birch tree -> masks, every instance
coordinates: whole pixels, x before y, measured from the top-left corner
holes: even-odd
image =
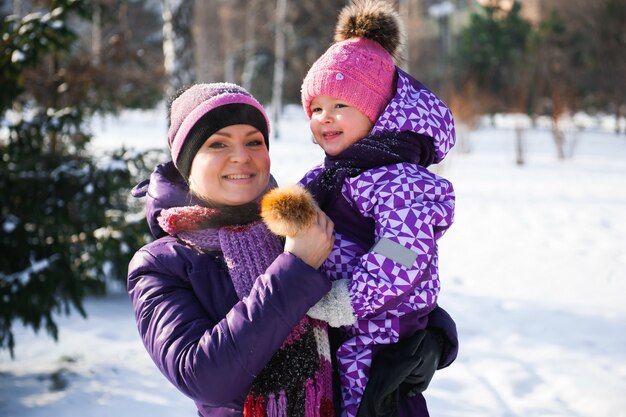
[[[91,41],[92,63],[95,65],[99,65],[101,61],[102,49],[102,9],[100,3],[94,2],[92,11],[91,34]]]
[[[166,91],[168,96],[174,94],[177,90],[186,85],[193,84],[195,80],[192,27],[193,2],[181,0],[162,0],[163,26],[163,41],[164,63],[165,70],[168,81]]]
[[[212,82],[221,81],[222,77],[220,68],[216,63],[222,59],[221,52],[219,46],[222,42],[220,27],[220,17],[218,11],[219,6],[218,4],[219,0],[197,0],[194,4],[194,9],[192,25],[192,29],[194,41],[194,54],[196,82]]]
[[[286,30],[286,18],[287,0],[277,0],[276,6],[275,41],[275,54],[271,108],[274,137],[278,139],[280,135],[279,126],[279,119],[282,108],[282,100],[284,77],[286,42],[285,36]]]
[[[242,76],[242,85],[246,90],[251,91],[256,65],[256,19],[259,12],[258,8],[259,4],[258,0],[251,0],[246,9],[245,26],[244,61]]]

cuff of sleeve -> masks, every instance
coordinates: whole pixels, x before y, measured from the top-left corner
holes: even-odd
[[[438,369],[444,368],[450,365],[457,357],[459,345],[456,327],[455,323],[448,313],[438,306],[428,315],[428,329],[437,331],[441,337],[441,341],[443,345],[442,354]]]

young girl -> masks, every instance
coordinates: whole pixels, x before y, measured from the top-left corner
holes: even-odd
[[[452,224],[454,211],[454,193],[451,183],[425,169],[432,163],[441,162],[454,143],[455,135],[451,112],[436,96],[393,63],[402,37],[399,19],[391,6],[384,2],[360,1],[346,7],[339,17],[334,44],[312,65],[302,84],[302,101],[315,140],[326,152],[324,164],[310,171],[300,183],[311,191],[322,210],[334,221],[336,236],[333,250],[321,269],[333,279],[333,290],[308,312],[311,317],[326,320],[332,326],[343,326],[344,341],[336,352],[342,385],[344,415],[355,417],[366,385],[372,359],[379,345],[397,342],[426,326],[429,312],[435,308],[440,287],[438,269],[437,241]],[[424,403],[420,412],[413,411],[411,415],[428,415]]]
[[[265,110],[246,90],[232,83],[195,84],[175,98],[170,107],[168,140],[172,161],[157,166],[149,179],[139,184],[133,191],[133,196],[146,198],[146,216],[155,240],[137,251],[129,266],[128,287],[140,336],[150,357],[169,381],[195,402],[200,416],[239,417],[333,417],[334,409],[331,388],[331,362],[325,323],[306,318],[306,311],[332,288],[329,279],[317,269],[326,258],[334,242],[332,222],[318,210],[309,225],[284,242],[270,232],[260,220],[259,201],[275,184],[270,174],[269,126]],[[445,341],[451,348],[440,353],[450,360],[454,359],[456,336],[454,322],[440,309],[436,309],[430,322],[451,336]],[[421,350],[403,358],[414,363],[433,362],[429,353]]]

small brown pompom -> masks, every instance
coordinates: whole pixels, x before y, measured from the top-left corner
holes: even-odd
[[[335,36],[334,40],[337,42],[349,39],[355,37],[361,37],[370,39],[380,44],[397,62],[400,58],[401,50],[403,42],[404,33],[401,19],[390,3],[382,0],[353,0],[348,6],[344,7],[340,13],[335,30]]]
[[[275,234],[281,236],[294,236],[300,231],[308,228],[315,222],[317,214],[316,209],[317,206],[311,194],[302,187],[295,185],[289,185],[273,189],[264,196],[261,205],[261,216],[269,229]]]

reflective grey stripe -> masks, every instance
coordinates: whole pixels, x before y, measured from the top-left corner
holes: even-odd
[[[400,244],[383,237],[370,249],[370,252],[375,252],[384,256],[408,268],[411,268],[416,259],[418,254]]]

